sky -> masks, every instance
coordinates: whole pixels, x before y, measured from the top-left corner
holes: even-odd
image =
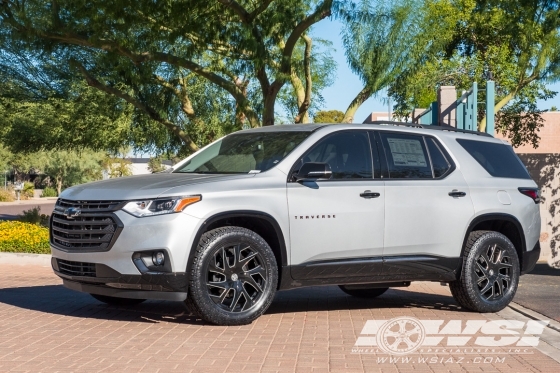
[[[323,110],[339,110],[344,112],[352,100],[362,88],[362,84],[359,78],[349,69],[341,39],[340,33],[342,25],[340,22],[326,19],[315,25],[312,31],[312,35],[331,41],[336,52],[333,53],[334,60],[336,61],[337,67],[336,77],[333,85],[323,90],[322,94],[325,100],[325,104]],[[371,98],[360,107],[355,116],[354,121],[360,123],[372,112],[388,112],[388,107],[384,90],[378,97]],[[538,103],[539,109],[549,109],[553,106],[560,108],[560,81],[549,86],[550,89],[559,93],[555,98],[545,101],[541,99]]]

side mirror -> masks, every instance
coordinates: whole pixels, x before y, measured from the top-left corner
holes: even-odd
[[[330,179],[332,176],[332,172],[330,167],[328,163],[312,162],[307,162],[309,163],[304,163],[296,175],[295,174],[296,181],[300,182],[307,181],[314,181],[320,179]]]

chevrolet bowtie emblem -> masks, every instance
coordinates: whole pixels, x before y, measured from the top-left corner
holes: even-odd
[[[73,219],[81,214],[81,210],[82,209],[78,208],[70,207],[72,208],[68,208],[64,211],[64,215],[69,219]]]

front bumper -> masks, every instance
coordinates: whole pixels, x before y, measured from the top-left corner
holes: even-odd
[[[187,298],[187,280],[185,272],[179,273],[148,272],[137,275],[124,275],[105,265],[92,263],[70,262],[52,258],[51,263],[54,272],[63,279],[64,286],[71,289],[89,293],[126,298],[145,299],[176,300],[181,301]],[[79,275],[68,274],[68,265],[73,265]]]
[[[64,285],[71,289],[96,294],[127,298],[148,299],[181,300],[186,299],[187,281],[185,273],[190,250],[201,220],[185,213],[181,213],[141,218],[134,217],[122,211],[114,212],[122,223],[123,227],[117,239],[108,251],[90,252],[80,252],[79,248],[69,251],[51,244],[52,266],[56,274],[63,279]],[[138,259],[139,253],[149,252],[163,251],[165,255],[165,265],[159,270],[142,266]],[[64,265],[59,269],[59,260]],[[88,269],[83,274],[80,268]],[[68,270],[75,267],[78,271]]]

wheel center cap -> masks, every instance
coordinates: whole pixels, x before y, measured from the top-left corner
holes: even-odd
[[[494,275],[494,273],[493,269],[490,269],[489,271],[489,275],[492,276]]]
[[[234,273],[234,274],[231,275],[231,280],[233,281],[237,281],[238,279],[238,275]]]

